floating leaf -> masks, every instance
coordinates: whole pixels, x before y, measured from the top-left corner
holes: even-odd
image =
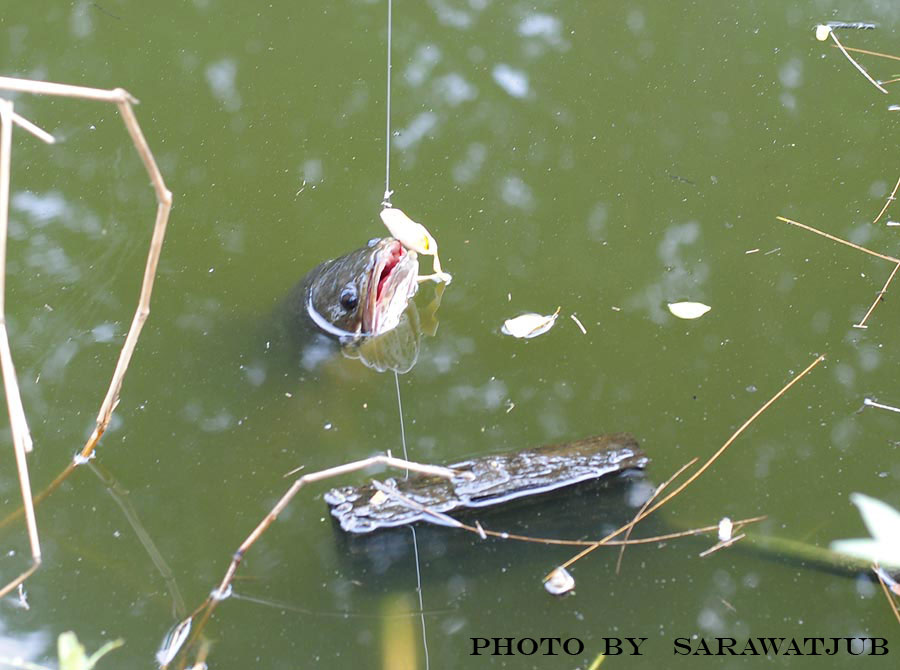
[[[668,308],[671,313],[677,317],[683,319],[696,319],[702,316],[712,309],[710,306],[697,302],[679,302],[677,303],[669,303]]]
[[[170,630],[156,654],[156,659],[160,666],[166,666],[175,658],[190,633],[192,624],[192,617],[188,617]]]
[[[559,306],[556,311],[551,315],[542,315],[534,313],[527,313],[505,321],[501,329],[501,333],[518,338],[531,338],[542,334],[550,330],[553,326],[559,314],[561,308]]]
[[[882,501],[860,493],[853,493],[849,497],[859,510],[865,524],[872,536],[871,540],[867,538],[840,540],[831,543],[831,549],[837,552],[858,557],[892,567],[900,567],[900,512]]]
[[[551,572],[549,577],[544,583],[545,589],[550,593],[554,595],[562,595],[574,589],[575,581],[569,572],[564,567],[558,567]]]

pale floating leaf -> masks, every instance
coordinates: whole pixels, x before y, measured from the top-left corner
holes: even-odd
[[[542,334],[550,330],[553,326],[560,312],[559,306],[556,311],[551,315],[542,315],[534,313],[526,313],[512,319],[507,319],[500,330],[503,334],[510,335],[517,338],[531,338]]]
[[[851,493],[849,498],[857,507],[869,532],[876,541],[893,544],[900,554],[900,512],[881,500],[859,493]]]
[[[544,586],[547,591],[553,595],[562,595],[574,589],[575,585],[575,581],[571,574],[563,567],[558,567],[550,573],[549,578],[544,582]]]
[[[720,542],[727,542],[731,540],[733,535],[733,523],[728,517],[724,517],[718,524],[718,538]]]
[[[192,622],[192,616],[177,624],[174,628],[169,631],[156,654],[156,659],[160,666],[166,666],[174,659],[187,639],[191,630]]]
[[[873,538],[864,538],[833,541],[830,546],[832,551],[853,556],[894,568],[900,568],[900,512],[880,500],[858,493],[852,493],[850,499],[857,506],[864,521]]]
[[[710,306],[697,302],[678,302],[676,303],[670,303],[667,305],[670,312],[675,316],[682,319],[696,319],[702,316],[711,310]]]
[[[827,40],[830,35],[832,31],[832,27],[824,24],[820,24],[816,26],[815,33],[816,39],[819,41],[823,41]]]

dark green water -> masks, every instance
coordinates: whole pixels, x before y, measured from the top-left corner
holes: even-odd
[[[841,33],[846,45],[897,54],[900,9],[887,3],[594,3],[398,2],[394,6],[393,201],[432,230],[454,281],[444,296],[437,335],[423,338],[417,366],[400,379],[410,456],[431,463],[620,430],[633,432],[653,459],[649,475],[661,482],[691,457],[709,457],[750,414],[822,352],[828,359],[776,404],[646,531],[767,513],[761,532],[821,544],[866,533],[847,495],[858,490],[900,507],[896,413],[860,408],[866,396],[899,405],[896,284],[863,331],[855,328],[892,266],[774,220],[781,214],[889,254],[897,254],[896,228],[871,224],[898,176],[896,93],[881,95],[811,29],[823,19],[876,20],[878,31]],[[233,551],[290,483],[282,475],[301,465],[310,472],[401,446],[394,378],[338,356],[309,372],[264,358],[267,318],[305,271],[384,232],[376,215],[384,187],[385,3],[107,2],[9,3],[0,17],[2,74],[128,90],[142,101],[136,111],[175,200],[149,319],[96,462],[115,478],[175,580],[166,580],[104,484],[84,467],[37,509],[46,564],[27,584],[30,611],[0,602],[0,655],[51,664],[58,633],[73,628],[90,649],[119,636],[127,643],[100,667],[150,667],[163,634],[180,618],[172,583],[190,610],[220,581]],[[675,636],[881,636],[898,645],[897,625],[876,585],[733,549],[699,560],[708,543],[690,540],[630,549],[617,577],[614,552],[596,553],[575,567],[576,595],[553,600],[539,579],[571,551],[474,539],[442,529],[423,554],[422,579],[431,667],[588,667],[606,636],[650,637],[629,668],[690,667],[699,662],[671,654]],[[16,130],[8,268],[7,323],[36,449],[29,462],[36,492],[53,480],[88,436],[134,309],[155,206],[145,175],[112,105],[16,95],[16,110],[64,140],[52,149]],[[305,490],[246,557],[232,599],[222,602],[208,628],[211,668],[380,667],[391,627],[408,627],[419,665],[424,666],[412,546],[403,536],[391,566],[355,559],[332,527],[318,486]],[[579,658],[470,657],[471,637],[579,637],[587,648]],[[550,333],[525,343],[498,334],[503,320],[524,311],[552,312],[559,304],[563,315]],[[28,564],[24,528],[4,529],[0,574],[5,582]],[[11,448],[4,430],[0,484],[5,513],[20,504]],[[714,309],[699,321],[676,320],[664,306],[675,300],[700,300]],[[853,657],[774,659],[776,667],[852,667]],[[552,508],[567,536],[596,537],[601,529],[574,521],[565,504]],[[864,64],[885,80],[899,69],[871,56]],[[886,658],[866,658],[867,667],[895,667],[899,648]],[[716,667],[756,667],[763,660],[719,659]],[[416,300],[423,308],[434,291],[429,284]]]

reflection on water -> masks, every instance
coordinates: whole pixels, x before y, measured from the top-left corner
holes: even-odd
[[[853,534],[859,519],[840,502],[856,489],[897,504],[896,419],[888,412],[855,414],[865,393],[894,404],[897,306],[888,297],[867,331],[848,331],[885,279],[884,266],[777,226],[773,215],[791,216],[891,254],[891,229],[869,224],[897,179],[891,117],[848,64],[812,40],[810,6],[765,2],[687,9],[677,3],[503,3],[480,0],[395,3],[392,183],[403,206],[423,214],[456,276],[441,308],[441,331],[427,338],[425,287],[396,337],[341,356],[333,345],[281,357],[266,320],[304,271],[380,231],[376,211],[384,189],[384,2],[367,0],[325,9],[219,0],[149,5],[82,1],[37,12],[26,2],[4,6],[4,72],[100,86],[125,86],[143,102],[136,110],[176,197],[150,317],[99,456],[133,489],[132,503],[185,593],[207,594],[236,547],[286,487],[282,472],[328,467],[401,445],[392,368],[400,372],[410,458],[443,462],[607,430],[634,431],[654,460],[654,478],[714,449],[812,351],[827,350],[828,363],[772,407],[673,511],[673,519],[770,514],[770,532],[822,541]],[[53,478],[89,430],[133,309],[150,226],[153,201],[137,158],[116,152],[125,135],[112,110],[97,104],[16,95],[16,108],[68,141],[47,149],[16,130],[7,295],[11,344],[38,446],[30,461],[36,490]],[[895,625],[882,603],[853,584],[731,550],[700,561],[690,543],[628,549],[620,576],[612,580],[615,554],[598,555],[578,566],[576,596],[549,604],[537,579],[561,559],[554,549],[457,539],[441,530],[421,543],[429,639],[447,669],[468,667],[464,641],[475,635],[576,634],[590,646],[607,630],[666,639],[686,626],[726,634],[840,634]],[[345,665],[365,667],[382,639],[378,598],[385,589],[413,593],[415,568],[408,533],[360,558],[332,530],[319,489],[309,488],[248,556],[241,592],[303,607],[302,611],[224,602],[210,626],[214,662],[224,667],[313,665],[338,654]],[[123,636],[122,667],[145,666],[172,619],[170,599],[139,541],[121,530],[127,521],[94,478],[77,475],[37,509],[48,546],[46,563],[30,583],[32,613],[2,608],[3,641],[46,666],[56,634],[75,625],[84,641]],[[510,342],[495,333],[512,302],[517,309],[577,312],[588,333],[567,322],[533,342]],[[572,523],[566,534],[590,537],[607,526],[585,506],[563,500],[558,507],[532,507],[496,524]],[[895,3],[869,3],[880,29],[853,36],[854,46],[885,52],[900,12]],[[710,317],[690,325],[670,318],[665,303],[685,298],[714,305]],[[610,507],[629,518],[639,496],[621,494]],[[3,535],[3,551],[22,552],[18,528]],[[17,491],[12,469],[4,468],[0,490]],[[658,667],[655,655],[633,659],[636,668]],[[363,482],[362,472],[333,486]],[[318,613],[353,612],[347,620]]]

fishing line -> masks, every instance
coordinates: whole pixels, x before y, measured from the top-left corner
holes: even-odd
[[[423,592],[422,588],[420,564],[416,532],[414,527],[410,525],[410,530],[412,534],[416,574],[416,581],[417,585],[416,590],[418,595],[420,618],[423,635],[423,644],[425,664],[426,670],[430,669],[429,655],[427,641]],[[409,460],[405,434],[405,428],[399,380],[399,374],[395,369],[394,374],[400,424],[402,449],[403,449],[404,460]],[[409,470],[407,469],[405,474],[405,478],[409,478]]]
[[[385,179],[385,190],[382,203],[383,207],[389,207],[392,193],[390,186],[391,115],[392,35],[392,0],[388,0],[387,25],[386,91]],[[429,670],[430,666],[428,647],[420,564],[417,539],[415,528],[411,526],[416,573],[416,589],[418,596],[421,626],[422,628],[425,669]],[[401,438],[404,459],[409,461],[405,432],[405,427],[399,381],[399,374],[395,369],[394,374],[400,424]],[[405,474],[405,478],[410,477],[408,468]]]
[[[386,102],[386,122],[385,169],[386,174],[385,181],[385,190],[382,204],[386,206],[390,206],[390,197],[392,193],[389,186],[390,172],[391,119],[391,77],[392,71],[391,56],[392,34],[392,0],[388,0],[387,37]]]

